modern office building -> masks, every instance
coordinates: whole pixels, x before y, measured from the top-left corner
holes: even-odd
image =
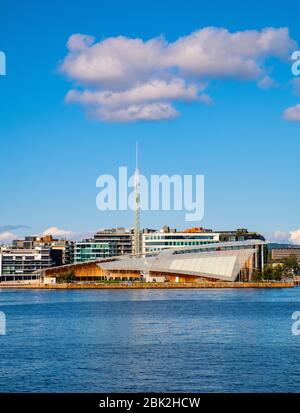
[[[0,253],[0,277],[1,281],[38,280],[43,270],[51,267],[51,261],[50,250],[49,248],[37,247],[30,249],[18,249],[5,247],[7,248],[1,248]]]
[[[105,229],[97,232],[94,236],[94,240],[101,243],[108,243],[111,245],[111,249],[112,255],[118,255],[131,254],[133,251],[134,235],[132,231],[124,228],[115,228],[111,229]]]
[[[74,263],[81,263],[85,262],[98,260],[116,255],[115,252],[115,245],[111,244],[107,242],[101,242],[93,240],[84,240],[86,241],[76,242],[74,248]]]
[[[12,247],[18,249],[33,249],[35,246],[35,242],[37,238],[38,237],[32,236],[27,236],[23,239],[21,239],[13,240]]]
[[[299,263],[300,263],[300,246],[274,244],[270,244],[269,247],[269,257],[272,262],[279,262],[283,260],[292,256],[296,258]]]
[[[218,231],[219,235],[219,241],[221,242],[225,242],[244,241],[249,240],[256,239],[264,241],[265,239],[262,235],[256,232],[250,232],[246,229],[244,228],[243,228],[231,231]]]
[[[13,240],[13,248],[18,249],[34,249],[35,247],[48,248],[50,249],[50,252],[52,261],[52,265],[58,266],[72,263],[74,259],[74,241],[71,241],[63,239],[59,240],[54,238],[50,235],[46,235],[41,237],[35,236],[27,236],[23,239]]]
[[[210,232],[211,233],[195,233],[177,232],[169,233],[158,232],[154,233],[148,234],[143,234],[142,237],[143,253],[158,252],[164,249],[169,248],[177,248],[183,246],[196,246],[219,241],[219,234]]]
[[[142,239],[143,253],[147,253],[158,252],[167,248],[175,248],[187,246],[197,246],[219,242],[227,242],[242,241],[254,239],[258,239],[264,241],[264,237],[254,232],[249,232],[245,229],[239,229],[235,231],[214,231],[210,229],[198,228],[190,228],[186,230],[178,232],[170,229],[168,227],[164,227],[161,231],[148,233],[143,233]]]
[[[75,243],[74,241],[62,240],[54,240],[49,246],[50,248],[52,261],[52,265],[63,265],[70,264],[74,262],[74,253]]]

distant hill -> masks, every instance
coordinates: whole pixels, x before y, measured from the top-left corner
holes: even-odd
[[[273,243],[269,243],[268,246],[268,248],[272,250],[273,249],[279,249],[283,248],[290,249],[300,248],[300,245],[287,244]]]

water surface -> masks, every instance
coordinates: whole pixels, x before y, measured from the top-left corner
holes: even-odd
[[[1,358],[0,363],[0,392],[137,392],[141,391],[166,392],[300,392],[300,336],[293,336],[291,332],[292,321],[291,316],[294,311],[300,311],[300,288],[290,289],[243,289],[181,290],[0,290],[0,310],[6,313],[7,325],[7,334],[0,337]]]

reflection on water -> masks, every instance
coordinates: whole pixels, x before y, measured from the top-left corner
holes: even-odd
[[[0,290],[0,310],[6,314],[7,336],[0,336],[1,353],[0,370],[0,392],[41,392],[91,392],[142,391],[246,392],[251,391],[300,391],[300,336],[291,335],[291,316],[294,311],[300,311],[300,288],[265,290],[252,289],[194,290],[82,290],[60,291],[36,290],[29,291],[13,290]]]

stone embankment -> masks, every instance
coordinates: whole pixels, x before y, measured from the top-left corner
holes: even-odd
[[[214,282],[192,283],[149,283],[143,282],[125,283],[81,283],[77,282],[75,283],[61,283],[45,285],[43,284],[24,284],[18,283],[4,284],[6,285],[0,284],[0,288],[11,288],[34,289],[199,289],[222,288],[292,288],[295,286],[294,282]]]

